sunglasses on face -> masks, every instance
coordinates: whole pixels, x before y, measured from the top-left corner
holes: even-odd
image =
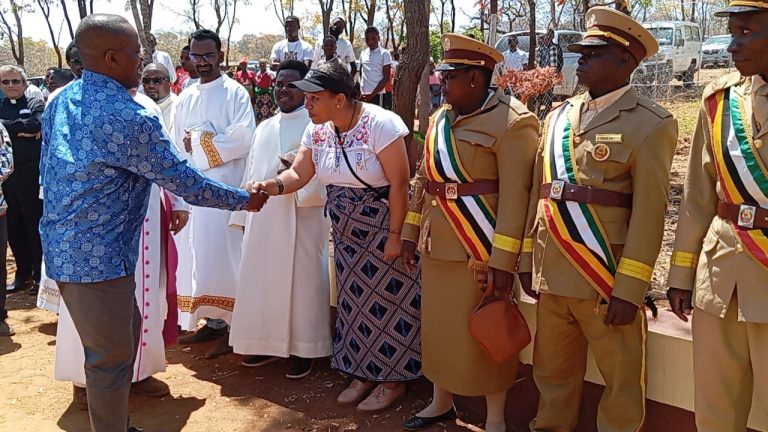
[[[3,85],[18,85],[22,83],[22,80],[18,79],[7,79],[0,81],[0,82]]]
[[[151,83],[157,85],[161,84],[162,83],[168,79],[164,78],[157,78],[144,77],[146,78],[142,78],[142,83],[146,85]]]
[[[82,65],[83,63],[81,58],[77,57],[71,59],[70,63],[78,65]]]
[[[190,60],[197,63],[203,61],[208,62],[212,62],[216,60],[218,60],[218,53],[212,52],[213,53],[195,54],[190,53],[189,56]]]

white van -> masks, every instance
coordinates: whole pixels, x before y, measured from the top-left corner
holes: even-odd
[[[636,73],[644,81],[660,84],[668,84],[674,77],[687,85],[693,83],[695,74],[701,66],[701,49],[702,45],[699,25],[693,22],[673,21],[656,21],[642,24],[651,32],[658,41],[660,48],[658,53],[652,57],[643,61]]]
[[[572,53],[567,50],[567,46],[573,43],[579,42],[583,37],[583,33],[575,30],[555,30],[554,43],[556,43],[562,48],[563,54],[563,82],[554,88],[554,94],[559,96],[570,97],[576,93],[578,81],[576,75],[577,62],[580,56],[578,53]],[[518,48],[528,53],[530,44],[528,31],[514,31],[516,32],[507,33],[500,37],[495,46],[496,49],[502,53],[508,50],[508,40],[511,35],[515,35],[518,39]],[[546,30],[537,30],[537,36],[542,37],[546,32]]]

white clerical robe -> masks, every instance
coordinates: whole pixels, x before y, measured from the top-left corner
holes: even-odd
[[[175,106],[178,99],[178,96],[172,92],[165,98],[156,104],[160,107],[165,124],[170,132],[173,128],[173,117],[175,114]]]
[[[247,91],[240,84],[223,74],[219,79],[212,82],[195,84],[183,92],[176,103],[172,136],[177,144],[182,147],[185,130],[192,131],[192,153],[185,153],[188,160],[212,179],[234,186],[240,185],[255,130],[255,118]],[[239,271],[243,232],[241,228],[229,226],[230,211],[192,206],[190,220],[184,230],[175,237],[179,255],[179,264],[177,272],[179,323],[183,330],[194,330],[199,318],[206,317],[230,322],[235,300],[237,277]]]
[[[281,356],[295,355],[306,358],[324,357],[330,354],[331,340],[329,320],[328,240],[331,222],[324,216],[325,192],[316,177],[303,189],[297,193],[271,197],[259,213],[236,212],[232,217],[231,224],[245,227],[241,265],[239,271],[238,289],[230,331],[230,343],[236,353]],[[256,132],[243,183],[249,179],[262,180],[274,177],[281,167],[279,156],[297,152],[304,131],[310,120],[304,107],[290,113],[281,113],[262,122]]]
[[[139,246],[139,253],[135,273],[136,289],[135,293],[137,305],[143,318],[141,327],[139,344],[132,381],[137,382],[151,376],[155,373],[165,371],[166,363],[163,330],[168,310],[166,295],[168,278],[166,264],[166,251],[163,247],[161,221],[162,189],[156,185],[152,185],[146,215],[142,225]],[[70,315],[54,281],[45,277],[41,285],[46,287],[46,293],[41,289],[38,298],[38,306],[59,313],[56,342],[55,380],[71,381],[84,388],[85,382],[84,364],[85,358],[81,341]],[[162,121],[162,113],[157,104],[145,95],[138,94],[133,98]],[[172,210],[188,211],[188,205],[178,197],[168,193]]]

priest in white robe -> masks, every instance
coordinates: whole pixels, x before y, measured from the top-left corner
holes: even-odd
[[[187,222],[189,209],[184,201],[153,184],[151,191],[139,245],[139,258],[135,272],[136,286],[136,300],[143,319],[137,356],[134,365],[132,392],[160,398],[170,393],[168,385],[152,377],[155,373],[166,371],[165,347],[176,343],[177,333],[177,317],[175,272],[177,264],[177,254],[172,233],[178,233]],[[83,409],[87,409],[87,399],[85,394],[84,349],[66,305],[58,294],[58,288],[52,280],[46,278],[46,287],[54,291],[56,295],[49,297],[42,295],[38,298],[48,298],[40,306],[59,313],[56,343],[55,380],[70,381],[74,384],[73,394],[76,404]],[[163,124],[162,110],[148,96],[134,93],[134,99],[143,106]]]
[[[236,353],[247,354],[241,364],[250,367],[259,366],[280,358],[290,358],[286,374],[287,378],[302,378],[311,372],[314,358],[329,356],[331,348],[329,313],[328,247],[330,221],[324,216],[325,190],[316,177],[303,189],[296,193],[272,197],[259,213],[236,212],[230,222],[245,229],[237,294],[231,325],[230,343]],[[301,80],[309,70],[303,62],[294,60],[280,63],[275,82],[275,98],[280,111],[277,115],[263,121],[256,130],[242,186],[248,181],[272,178],[288,166],[299,149],[303,133],[310,121],[301,89],[286,86],[291,82]]]
[[[170,73],[164,65],[157,63],[150,63],[144,69],[142,73],[142,84],[143,94],[147,96],[151,99],[160,107],[165,125],[169,131],[173,129],[173,117],[175,113],[174,109],[178,98],[178,96],[171,91],[171,82]]]
[[[176,103],[172,136],[177,144],[183,147],[188,160],[212,179],[234,186],[239,185],[242,179],[255,128],[255,118],[247,91],[239,84],[220,72],[219,66],[224,57],[219,36],[209,30],[198,30],[191,35],[190,56],[200,76],[200,82],[183,91]],[[231,211],[192,206],[190,222],[177,238],[179,253],[178,284],[179,323],[183,330],[196,330],[199,318],[208,318],[208,324],[192,335],[182,336],[178,341],[183,344],[196,343],[214,340],[219,340],[206,354],[206,358],[213,358],[230,352],[226,323],[230,322],[234,306],[242,245],[243,230],[229,225]]]

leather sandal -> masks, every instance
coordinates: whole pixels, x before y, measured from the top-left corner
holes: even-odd
[[[383,384],[379,384],[371,393],[369,396],[357,405],[356,409],[357,413],[372,414],[378,413],[387,409],[401,399],[406,395],[406,389],[405,385],[401,384],[393,388],[388,388]]]
[[[337,405],[344,407],[352,406],[357,404],[367,395],[370,390],[374,387],[375,383],[371,382],[364,382],[357,379],[353,379],[349,386],[343,391],[339,395],[336,400]]]

